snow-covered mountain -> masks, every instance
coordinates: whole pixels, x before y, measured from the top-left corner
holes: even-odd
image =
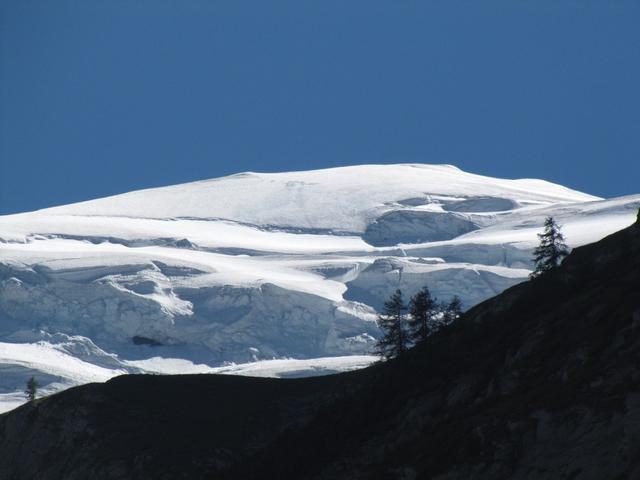
[[[372,359],[366,356],[376,338],[375,311],[394,289],[401,288],[408,296],[426,284],[443,301],[457,293],[467,308],[527,278],[532,250],[545,216],[552,215],[561,223],[571,247],[591,242],[634,222],[640,195],[606,200],[540,180],[503,180],[466,173],[450,165],[373,165],[273,174],[245,173],[211,180],[141,191],[29,213],[0,217],[0,393],[9,407],[24,398],[16,393],[33,373],[52,391],[71,384],[103,380],[119,373],[142,371],[172,373],[228,370],[247,374],[302,375],[360,367]],[[254,362],[244,366],[221,366],[227,362]]]

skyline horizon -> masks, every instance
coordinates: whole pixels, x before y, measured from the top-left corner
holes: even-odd
[[[170,0],[113,1],[0,1],[0,214],[24,212],[137,190],[224,176],[245,171],[280,172],[352,165],[402,163],[453,164],[466,171],[502,178],[540,178],[604,198],[640,193],[637,186],[640,175],[640,62],[640,3],[630,0],[608,3],[593,1],[532,4],[493,0],[487,3],[364,0],[315,2],[302,0],[219,2],[192,0],[179,4]]]
[[[314,172],[315,171],[334,170],[353,167],[382,166],[408,166],[412,165],[423,166],[439,166],[452,167],[465,173],[494,179],[507,180],[539,180],[563,187],[576,192],[587,194],[599,198],[593,201],[609,200],[631,196],[640,195],[640,191],[633,193],[618,195],[607,197],[599,195],[541,177],[511,177],[487,175],[482,173],[461,168],[454,164],[446,163],[407,162],[395,163],[389,163],[368,163],[341,165],[308,169],[300,169],[269,171],[249,170],[239,171],[213,177],[202,178],[180,182],[131,189],[102,196],[97,196],[81,199],[73,202],[49,205],[44,207],[33,210],[27,210],[8,213],[2,213],[0,210],[0,217],[4,216],[35,212],[42,210],[98,200],[123,195],[134,192],[159,189],[194,183],[211,181],[246,174],[255,174],[260,175]]]

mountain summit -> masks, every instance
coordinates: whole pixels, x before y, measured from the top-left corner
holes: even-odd
[[[597,197],[566,188],[546,181],[529,179],[507,180],[467,173],[451,165],[398,164],[394,165],[365,165],[296,172],[274,173],[241,173],[225,177],[173,186],[145,190],[39,211],[47,214],[165,219],[218,219],[256,226],[316,231],[323,230],[352,233],[363,233],[371,222],[398,207],[441,206],[442,211],[475,212],[507,211],[524,205],[568,203],[601,200]]]
[[[345,360],[322,360],[321,372],[361,367],[379,334],[375,312],[397,287],[410,296],[425,285],[444,302],[458,294],[466,309],[526,279],[531,269],[531,252],[546,216],[553,216],[561,225],[571,247],[591,242],[631,223],[640,204],[640,196],[604,200],[538,179],[506,180],[466,173],[450,165],[395,165],[369,165],[290,173],[243,173],[222,178],[148,190],[0,218],[0,365],[8,372],[0,388],[0,411],[26,400],[21,390],[32,375],[39,377],[47,392],[90,381],[103,381],[125,372],[187,373],[210,372],[229,364],[293,358],[306,363],[302,370],[289,364],[286,375],[318,373],[314,358],[341,357]]]

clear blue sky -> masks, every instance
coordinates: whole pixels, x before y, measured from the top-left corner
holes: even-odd
[[[281,1],[203,0],[0,0],[0,213],[24,211],[138,189],[218,176],[243,171],[299,170],[351,164],[407,162],[452,163],[468,171],[503,177],[540,177],[605,197],[640,192],[640,1],[506,1],[301,0]]]

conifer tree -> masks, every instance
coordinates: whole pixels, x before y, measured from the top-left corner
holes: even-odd
[[[540,242],[538,246],[533,252],[534,256],[535,268],[529,277],[533,278],[537,277],[544,273],[557,267],[560,263],[568,254],[569,250],[559,226],[552,217],[546,217],[544,225],[544,232],[538,235]]]
[[[35,400],[38,388],[40,386],[35,378],[33,376],[28,380],[27,385],[25,392],[27,395],[29,401],[31,401]]]
[[[447,304],[443,305],[442,320],[443,325],[447,325],[458,319],[462,313],[462,303],[460,298],[455,294],[451,301]]]
[[[403,353],[408,349],[409,337],[405,323],[405,312],[407,308],[403,300],[402,292],[398,289],[384,305],[383,313],[378,316],[378,324],[381,329],[383,334],[376,344],[376,353],[386,359],[395,357]]]
[[[411,334],[411,338],[416,342],[424,341],[431,333],[433,328],[433,321],[438,311],[438,305],[436,300],[432,297],[428,287],[425,286],[411,298],[409,305],[409,317],[407,321]]]

